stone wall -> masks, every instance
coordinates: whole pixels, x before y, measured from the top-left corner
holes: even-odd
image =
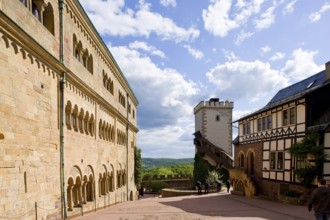
[[[0,0],[0,142],[0,218],[9,219],[35,219],[35,212],[38,211],[38,219],[60,219],[65,216],[71,217],[106,207],[110,205],[137,198],[137,191],[134,181],[134,148],[136,144],[136,110],[138,102],[125,78],[97,33],[85,18],[84,12],[77,1],[65,1],[63,14],[64,22],[64,52],[63,63],[60,59],[60,35],[59,0],[50,0],[43,6],[53,9],[53,29],[45,22],[44,17],[33,15],[31,6],[32,0],[28,0],[26,5],[17,0]],[[63,180],[61,176],[61,156],[63,160]],[[62,126],[60,112],[63,112],[64,121]],[[65,82],[61,91],[61,79]],[[61,140],[60,131],[63,127],[63,135]],[[60,97],[64,97],[62,107]],[[63,213],[61,209],[65,205]]]

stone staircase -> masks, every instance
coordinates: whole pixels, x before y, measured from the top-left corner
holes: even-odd
[[[194,143],[196,147],[197,151],[197,153],[201,154],[205,159],[205,155],[206,156],[210,158],[216,163],[215,166],[218,167],[225,167],[228,169],[233,168],[233,158],[229,155],[222,149],[216,146],[208,140],[201,135],[200,131],[199,131],[194,133],[195,138],[194,139]]]

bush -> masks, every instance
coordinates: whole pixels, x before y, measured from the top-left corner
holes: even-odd
[[[156,193],[160,193],[161,189],[169,187],[167,186],[169,185],[165,182],[161,181],[156,181],[152,182],[148,182],[146,188],[150,190],[152,191],[150,192]]]
[[[289,190],[285,192],[285,196],[294,198],[298,198],[302,195],[301,194],[299,191],[294,190]]]

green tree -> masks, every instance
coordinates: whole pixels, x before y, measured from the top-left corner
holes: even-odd
[[[208,172],[211,168],[207,161],[204,160],[200,154],[196,154],[194,160],[194,169],[193,173],[194,175],[194,182],[196,185],[197,181],[205,182],[208,176]]]
[[[216,181],[218,181],[223,177],[221,176],[220,176],[219,172],[216,171],[218,170],[209,170],[208,173],[207,180],[212,184],[216,183]]]
[[[319,139],[319,135],[317,132],[313,132],[308,135],[300,142],[293,144],[289,150],[290,154],[301,160],[305,160],[305,167],[302,167],[295,170],[295,173],[303,186],[310,188],[312,184],[316,177],[322,177],[323,169],[323,164],[326,158],[326,154],[324,153],[324,149],[323,145],[318,145]],[[307,160],[309,154],[310,160]]]
[[[134,170],[134,180],[136,185],[138,189],[141,187],[142,177],[142,168],[141,153],[141,149],[137,147],[135,147],[134,152],[134,165],[135,163]]]

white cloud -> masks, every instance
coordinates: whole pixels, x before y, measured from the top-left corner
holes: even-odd
[[[249,100],[250,102],[254,102],[278,90],[284,86],[288,84],[288,80],[282,75],[280,71],[272,69],[269,63],[264,63],[258,60],[252,62],[238,61],[228,62],[218,65],[207,73],[206,75],[210,83],[213,83],[217,88],[219,92],[223,96],[235,101],[242,100]]]
[[[272,48],[269,46],[267,45],[261,48],[262,55],[263,54],[265,54],[271,51]]]
[[[259,30],[265,29],[269,27],[274,23],[275,19],[274,10],[275,10],[275,6],[271,6],[273,7],[269,7],[265,12],[261,14],[259,18],[254,20],[255,27],[258,31]]]
[[[274,61],[281,60],[285,57],[285,53],[277,52],[270,58],[270,61]]]
[[[133,11],[132,9],[125,7],[125,3],[124,0],[92,0],[94,1],[86,0],[80,0],[80,2],[91,19],[93,23],[101,35],[122,36],[142,36],[149,37],[150,34],[154,34],[163,40],[172,40],[176,42],[187,41],[193,40],[199,36],[199,30],[193,27],[185,28],[177,26],[175,22],[171,19],[164,17],[158,13],[154,12],[150,10],[150,5],[140,0],[137,11]]]
[[[134,42],[129,44],[129,48],[134,49],[140,49],[148,52],[152,54],[153,55],[160,56],[158,57],[164,58],[166,57],[164,53],[153,46],[149,45],[145,42],[138,41],[134,41]]]
[[[312,22],[316,22],[320,20],[323,13],[324,13],[330,10],[330,3],[325,3],[321,8],[320,10],[311,14],[310,13],[309,20]]]
[[[191,114],[193,107],[191,103],[196,103],[191,101],[197,94],[199,90],[198,86],[194,83],[185,79],[183,75],[174,69],[166,68],[162,69],[153,63],[149,57],[143,55],[136,50],[130,49],[121,45],[120,47],[111,47],[110,50],[114,56],[117,62],[127,78],[140,103],[139,106],[139,126],[141,128],[162,126],[169,125],[175,125],[178,121],[180,119],[187,116],[187,114]]]
[[[256,110],[257,109],[253,110],[235,110],[234,108],[233,113],[233,121],[237,120],[243,117],[248,115],[249,114],[253,113],[252,112]]]
[[[160,2],[163,6],[168,7],[169,6],[176,7],[176,0],[160,0]]]
[[[249,2],[239,0],[232,8],[232,0],[212,0],[210,5],[209,5],[207,10],[203,9],[203,13],[202,13],[204,24],[204,28],[211,33],[216,36],[224,37],[227,36],[228,32],[239,27],[245,23],[248,19],[251,16],[258,13],[263,2],[263,0],[253,0]]]
[[[196,59],[202,59],[204,56],[203,52],[199,50],[193,48],[189,45],[184,45],[183,47],[187,49],[190,54]]]
[[[298,0],[294,0],[292,1],[285,6],[283,10],[283,13],[284,15],[292,13],[294,10],[294,6],[297,1]]]
[[[235,41],[234,42],[235,45],[239,45],[245,40],[249,38],[255,34],[252,32],[247,32],[243,30],[241,30],[236,37]]]
[[[224,50],[223,48],[224,57],[225,56],[228,61],[234,61],[238,59],[238,58],[233,51]]]
[[[193,134],[195,129],[194,124],[185,127],[173,126],[166,126],[158,128],[145,129],[139,130],[137,143],[143,143],[143,157],[148,157],[155,158],[162,157],[159,155],[165,155],[170,158],[179,158],[194,157],[195,147],[193,143]]]
[[[284,67],[280,70],[287,76],[285,77],[290,77],[291,82],[296,82],[303,79],[315,74],[325,68],[323,67],[325,66],[319,66],[315,64],[314,57],[319,52],[315,51],[310,51],[299,48],[299,49],[294,50],[292,54],[291,59],[286,62]]]
[[[143,157],[157,157],[161,155],[172,158],[181,158],[191,154],[193,158],[194,151],[193,138],[194,128],[193,107],[203,98],[200,91],[201,86],[191,81],[184,78],[183,74],[174,69],[158,67],[148,56],[144,55],[137,50],[143,48],[144,44],[137,43],[130,44],[130,47],[122,46],[113,46],[109,48],[128,81],[139,101],[138,112],[138,125],[139,129],[138,138],[138,146],[143,149]]]

